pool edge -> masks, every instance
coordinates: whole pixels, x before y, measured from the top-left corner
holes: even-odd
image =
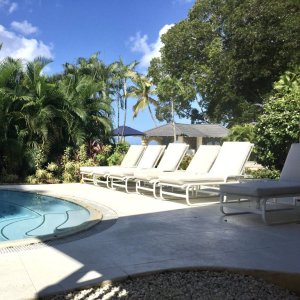
[[[16,185],[13,185],[13,189],[6,186],[0,189],[0,191],[10,191],[35,194],[46,196],[49,196],[53,198],[59,199],[73,203],[81,206],[87,210],[90,215],[88,220],[83,223],[68,230],[64,232],[46,235],[45,236],[15,240],[4,241],[0,242],[0,250],[7,249],[12,248],[10,249],[27,246],[31,246],[37,244],[43,244],[46,242],[57,240],[60,240],[66,237],[72,236],[85,231],[88,230],[102,221],[103,215],[101,211],[94,206],[90,204],[85,202],[84,199],[72,196],[73,197],[60,194],[56,194],[51,192],[35,191],[24,191],[20,186],[20,189],[16,188]]]

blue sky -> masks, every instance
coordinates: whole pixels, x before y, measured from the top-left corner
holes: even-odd
[[[195,0],[24,0],[20,1],[8,0],[0,0],[0,41],[3,45],[0,55],[0,60],[7,56],[31,60],[37,56],[43,56],[51,58],[54,62],[49,65],[47,72],[54,73],[62,71],[62,65],[66,62],[74,63],[77,57],[87,57],[96,52],[100,52],[100,59],[108,64],[122,57],[126,64],[138,59],[141,63],[137,70],[145,73],[149,62],[152,57],[159,55],[160,41],[159,36],[174,24],[187,17],[188,12]],[[152,128],[153,124],[146,110],[133,120],[131,114],[131,107],[129,107],[128,125],[143,130]],[[132,98],[131,105],[135,102]]]

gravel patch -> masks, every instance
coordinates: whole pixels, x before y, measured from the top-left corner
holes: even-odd
[[[260,299],[264,300],[289,299],[293,300],[300,299],[294,293],[261,279],[246,275],[237,274],[229,272],[197,271],[177,271],[175,272],[163,272],[134,278],[130,278],[120,282],[117,282],[100,287],[96,287],[73,291],[67,293],[44,298],[48,300],[89,300],[100,299],[104,300],[125,299],[153,299],[157,300],[168,299],[218,299],[222,300],[231,299]]]

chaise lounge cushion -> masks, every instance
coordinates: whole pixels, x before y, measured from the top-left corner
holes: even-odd
[[[135,171],[133,176],[137,179],[144,181],[149,181],[155,179],[156,179],[162,174],[164,174],[164,172],[173,172],[177,169],[187,150],[189,146],[187,144],[183,143],[170,143],[167,148],[157,168],[141,169]]]
[[[157,163],[162,154],[165,149],[165,146],[159,145],[149,145],[144,152],[141,159],[136,167],[130,168],[121,167],[121,166],[113,168],[109,171],[109,175],[115,177],[125,177],[129,176],[132,177],[137,169],[146,169],[153,168]]]
[[[122,167],[132,167],[136,166],[141,156],[145,149],[145,146],[141,145],[131,145],[128,151],[124,157],[121,164]],[[89,175],[87,174],[93,175],[91,174],[97,173],[97,175],[104,175],[108,174],[111,169],[112,168],[117,167],[115,166],[82,166],[84,167],[80,167],[80,173]]]
[[[183,185],[195,183],[195,184],[199,183],[199,185],[204,182],[220,182],[224,181],[224,177],[220,176],[211,175],[207,173],[201,174],[190,174],[187,172],[174,172],[174,173],[167,174],[169,173],[161,174],[159,177],[160,184],[168,184]]]
[[[221,183],[226,181],[228,177],[241,175],[245,164],[248,158],[252,148],[252,144],[248,142],[224,142],[211,168],[208,173],[196,173],[186,172],[182,174],[163,174],[159,176],[159,180],[161,185],[185,185],[194,184],[194,185],[206,183],[213,183],[217,182]]]
[[[245,182],[234,184],[224,184],[220,185],[220,191],[222,194],[239,195],[262,198],[265,197],[273,197],[298,194],[300,195],[300,183],[291,181],[282,181],[268,180],[264,181],[260,180],[259,181],[253,180],[254,181]]]
[[[145,149],[145,146],[139,145],[131,145],[127,153],[122,161],[120,166],[123,167],[132,167],[137,165],[140,158]]]

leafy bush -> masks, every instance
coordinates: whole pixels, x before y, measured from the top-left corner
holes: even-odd
[[[255,133],[254,128],[255,130],[255,125],[253,124],[244,124],[242,125],[236,125],[231,127],[229,135],[227,136],[225,140],[230,141],[248,141],[253,143],[255,140]]]
[[[90,166],[95,165],[92,159],[88,159],[86,152],[86,145],[81,145],[76,152],[71,146],[66,148],[62,156],[59,164],[52,162],[48,163],[45,169],[41,168],[37,169],[34,175],[28,176],[26,179],[27,182],[32,184],[43,183],[76,182],[80,181],[80,166]]]
[[[120,165],[124,157],[124,154],[123,154],[119,152],[114,152],[107,160],[109,166],[118,165]]]
[[[100,153],[99,153],[95,156],[95,160],[97,164],[103,166],[108,165],[108,159],[111,154],[112,150],[112,145],[104,145],[104,147],[103,145]]]
[[[190,155],[186,154],[183,158],[180,164],[179,169],[182,170],[186,170],[193,157],[194,156]]]
[[[35,166],[36,170],[42,168],[43,164],[46,162],[47,158],[45,154],[45,151],[42,146],[39,146],[32,151]]]
[[[35,174],[36,178],[42,180],[46,180],[47,178],[47,172],[48,174],[47,170],[43,169],[37,169],[36,173]]]
[[[278,179],[280,175],[280,172],[277,170],[273,169],[269,169],[265,168],[267,169],[252,170],[248,170],[246,171],[247,175],[251,175],[254,179],[265,179],[263,178],[270,179]]]
[[[68,182],[66,183],[72,182],[76,182],[80,181],[80,162],[72,161],[68,161],[64,166],[64,172],[63,170],[62,178],[63,182]]]
[[[14,183],[18,181],[19,179],[18,175],[14,174],[2,174],[1,178],[0,176],[0,181],[4,183]]]
[[[114,153],[110,156],[107,160],[109,166],[116,165],[122,164],[121,163],[122,161],[129,148],[129,144],[124,142],[121,142],[116,145]]]
[[[265,103],[262,114],[259,118],[255,130],[256,147],[255,151],[257,155],[257,161],[270,169],[276,169],[281,170],[288,152],[291,144],[298,141],[299,137],[300,104],[300,66],[293,71],[286,72],[274,86],[276,93]]]
[[[129,144],[126,142],[121,142],[117,144],[115,150],[117,152],[124,154],[126,154],[129,148]]]
[[[59,170],[59,166],[55,163],[52,162],[47,165],[47,170],[51,172],[58,172]]]
[[[102,146],[101,153],[97,155],[102,155],[102,157],[98,157],[99,161],[95,162],[92,158],[88,158],[85,144],[81,146],[76,150],[70,147],[66,148],[61,158],[59,163],[50,162],[45,168],[38,168],[34,175],[28,176],[26,179],[27,182],[32,184],[43,183],[54,183],[63,182],[67,183],[80,181],[80,166],[92,166],[96,165],[96,162],[101,162],[105,164],[113,165],[120,164],[125,154],[128,150],[129,146],[127,143],[121,143],[116,145],[115,151],[111,156],[112,146],[110,145],[106,145]]]
[[[36,175],[31,175],[26,177],[26,182],[30,184],[38,184],[39,182],[39,180],[34,176]]]
[[[81,161],[79,162],[84,162],[88,160],[86,145],[85,146],[84,144],[80,146],[77,154],[77,160]]]

